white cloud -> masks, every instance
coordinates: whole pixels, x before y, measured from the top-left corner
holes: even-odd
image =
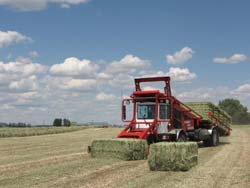
[[[35,99],[39,97],[41,97],[41,93],[40,95],[37,91],[28,91],[30,92],[25,92],[17,95],[18,94],[14,94],[16,95],[16,97],[20,98],[29,99]]]
[[[9,31],[3,32],[5,31],[0,31],[0,48],[1,48],[5,47],[14,43],[18,43],[27,41],[31,41],[31,38],[28,37],[22,34],[15,31]]]
[[[9,104],[4,104],[4,106],[3,104],[1,108],[4,110],[13,110],[15,107]]]
[[[38,88],[37,77],[33,75],[28,78],[24,78],[20,80],[16,81],[11,81],[9,85],[9,89],[17,91],[29,91],[36,90]]]
[[[191,48],[187,47],[185,47],[179,51],[176,52],[172,55],[166,55],[166,59],[167,63],[175,65],[184,63],[192,58],[192,57],[194,53],[194,52]]]
[[[47,70],[47,66],[41,65],[43,64],[32,63],[30,59],[24,58],[20,59],[19,59],[15,62],[11,62],[5,63],[0,61],[0,73],[5,75],[7,74],[12,75],[12,76],[17,74],[22,77],[26,76],[30,76],[36,74],[45,73]]]
[[[86,59],[80,60],[74,57],[69,58],[65,59],[64,63],[60,64],[55,64],[50,68],[50,72],[52,75],[61,76],[77,77],[84,78],[91,78],[95,77],[98,66],[95,64],[91,63],[91,61]]]
[[[140,59],[140,58],[129,54],[129,55],[124,56],[120,61],[115,61],[111,63],[107,66],[106,73],[111,74],[128,74],[135,73],[137,70],[146,69],[150,66],[150,62],[147,60]]]
[[[32,91],[37,89],[39,85],[39,79],[36,77],[39,76],[39,77],[43,75],[47,72],[47,66],[45,66],[41,64],[33,63],[30,59],[24,58],[20,58],[14,62],[7,62],[9,63],[0,62],[0,91],[9,92],[19,92]]]
[[[99,73],[97,77],[99,80],[99,82],[104,84],[107,83],[112,87],[117,88],[130,89],[134,87],[133,78],[140,72],[144,70],[146,70],[151,66],[150,61],[139,58],[139,57],[128,54],[129,55],[125,55],[122,59],[118,61],[114,61],[107,65],[104,71]]]
[[[218,102],[218,101],[231,96],[230,93],[230,89],[226,87],[218,87],[216,88],[201,88],[195,89],[191,91],[186,91],[179,93],[176,94],[176,97],[181,100],[184,101],[192,102],[192,101],[196,102],[197,101],[205,101]]]
[[[96,100],[101,101],[110,101],[111,103],[111,101],[116,99],[116,96],[112,94],[110,94],[103,92],[101,92],[96,95]]]
[[[244,61],[248,58],[243,54],[236,54],[232,55],[232,56],[228,58],[224,58],[223,56],[223,58],[219,57],[214,58],[213,60],[215,63],[228,64],[236,64]]]
[[[97,80],[89,79],[85,80],[77,79],[71,79],[70,81],[66,82],[65,83],[62,87],[64,89],[70,90],[72,89],[87,91],[91,90],[96,87],[97,82],[95,81]]]
[[[98,79],[100,79],[100,81],[105,81],[111,79],[113,76],[109,74],[102,72],[97,75]]]
[[[21,11],[38,11],[43,10],[47,8],[48,4],[58,4],[63,8],[69,8],[73,5],[77,5],[86,3],[90,1],[91,0],[0,0],[0,5],[8,6],[9,7],[16,10]]]
[[[35,101],[39,101],[38,98],[40,99],[42,98],[42,94],[40,92],[36,91],[20,91],[18,92],[10,92],[6,93],[0,92],[0,100],[2,104],[4,104],[14,106],[29,104],[30,105],[34,105]],[[10,91],[12,91],[11,89]]]
[[[202,88],[192,89],[191,91],[175,92],[175,96],[179,99],[184,102],[197,102],[199,101],[204,102],[209,101],[215,103],[217,103],[222,100],[228,98],[232,98],[240,100],[242,104],[249,106],[250,104],[250,84],[245,84],[240,86],[235,89],[223,86],[224,87],[206,88]]]
[[[197,78],[197,75],[194,73],[190,72],[188,68],[171,67],[170,67],[169,71],[165,73],[162,71],[152,72],[149,74],[144,75],[143,77],[155,77],[166,76],[170,76],[172,82],[173,81],[180,82],[184,82],[191,81]]]
[[[246,92],[250,93],[250,84],[245,84],[240,86],[234,91],[240,93],[245,93]]]
[[[139,73],[140,77],[156,77],[165,76],[169,76],[167,74],[162,71],[148,70],[150,71],[143,71]]]
[[[153,90],[157,90],[161,91],[161,89],[149,86],[146,86],[141,89],[145,91]]]
[[[197,75],[196,74],[189,71],[189,69],[185,68],[171,67],[168,72],[167,75],[170,76],[173,81],[183,82],[184,81],[189,81],[193,80],[197,78]]]
[[[237,86],[239,87],[235,89],[230,92],[230,93],[233,97],[243,101],[247,101],[248,105],[250,105],[249,100],[250,102],[250,84],[244,84],[239,86]]]
[[[134,77],[126,74],[119,74],[117,75],[116,75],[111,79],[108,81],[109,85],[115,88],[126,89],[130,89],[134,87]]]
[[[47,81],[48,86],[52,92],[55,89],[67,90],[82,91],[90,91],[96,88],[97,84],[97,81],[94,79],[75,79],[67,77],[48,77],[46,83]]]

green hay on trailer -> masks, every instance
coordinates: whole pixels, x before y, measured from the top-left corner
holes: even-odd
[[[230,116],[223,110],[219,107],[210,102],[188,102],[184,104],[186,105],[196,112],[202,116],[203,120],[207,120],[211,122],[216,122],[216,119],[215,119],[208,115],[210,111],[211,112],[212,112],[214,117],[218,119],[222,123],[228,126],[231,124],[231,116]]]
[[[92,142],[91,149],[91,156],[94,158],[113,158],[127,161],[132,160],[141,160],[146,159],[147,155],[147,148],[148,146],[145,140],[137,139],[131,139],[122,138],[118,139],[103,139],[95,140]]]
[[[148,162],[150,170],[155,171],[186,171],[198,164],[198,147],[196,142],[175,142],[177,143],[169,142],[162,142],[150,145],[150,153],[148,157]]]

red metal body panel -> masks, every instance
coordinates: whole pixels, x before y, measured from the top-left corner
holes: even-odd
[[[149,78],[136,78],[135,81],[135,87],[136,91],[141,91],[140,83],[145,82],[155,82],[164,81],[165,83],[164,91],[167,96],[171,96],[170,80],[170,77],[153,77]]]

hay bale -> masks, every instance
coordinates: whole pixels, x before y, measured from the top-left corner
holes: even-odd
[[[198,147],[196,142],[161,142],[154,144],[150,145],[150,153],[148,157],[148,163],[151,171],[185,171],[189,170],[193,166],[197,165],[198,161]]]
[[[92,142],[91,149],[91,156],[94,158],[114,158],[127,161],[132,160],[141,160],[146,159],[147,155],[147,144],[145,140],[137,139],[131,139],[121,138],[119,139],[103,139],[95,140]]]

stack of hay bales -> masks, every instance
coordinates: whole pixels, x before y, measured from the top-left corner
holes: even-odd
[[[151,171],[186,171],[198,164],[198,148],[197,143],[193,142],[161,142],[154,144],[150,145],[150,153],[148,157],[148,163]]]
[[[210,102],[187,102],[186,105],[196,112],[202,116],[203,120],[207,120],[213,122],[213,124],[216,120],[207,114],[209,114],[209,112],[212,112],[213,116],[218,119],[220,120],[220,122],[224,124],[229,126],[231,123],[231,116],[229,115],[223,110],[219,107]]]
[[[127,161],[132,160],[141,160],[146,159],[147,155],[147,150],[148,146],[145,140],[137,139],[130,139],[122,138],[120,139],[103,139],[95,140],[92,142],[91,149],[91,156],[94,158],[105,158],[109,159],[110,158],[114,158]]]

